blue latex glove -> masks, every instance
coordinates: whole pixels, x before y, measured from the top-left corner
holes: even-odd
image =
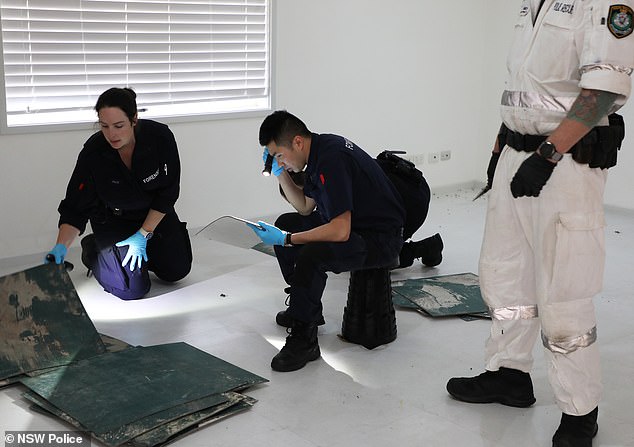
[[[122,267],[125,267],[129,260],[131,265],[129,265],[130,271],[133,271],[136,264],[140,269],[143,259],[146,263],[148,259],[146,252],[147,239],[138,231],[128,238],[115,244],[118,247],[128,246],[128,250],[122,262]]]
[[[275,177],[278,177],[284,170],[285,169],[279,166],[275,157],[273,157],[272,167],[271,172]],[[263,154],[263,162],[266,162],[266,158],[268,157],[269,153],[268,148],[265,147]]]
[[[270,245],[284,245],[285,240],[287,232],[280,229],[274,226],[262,221],[256,222],[262,227],[261,229],[254,225],[247,224],[265,244]]]
[[[48,264],[52,261],[51,257],[53,257],[56,264],[61,264],[64,262],[67,252],[67,248],[64,244],[58,243],[47,254],[44,259],[44,263]]]

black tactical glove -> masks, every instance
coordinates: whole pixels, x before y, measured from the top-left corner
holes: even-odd
[[[514,198],[525,196],[537,197],[550,177],[556,165],[556,164],[544,158],[538,154],[534,153],[522,163],[511,181],[510,188]]]
[[[500,152],[492,152],[490,160],[488,165],[487,172],[487,188],[490,189],[492,188],[492,184],[496,167],[500,156]]]

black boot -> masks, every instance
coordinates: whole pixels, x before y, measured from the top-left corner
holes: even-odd
[[[399,255],[399,268],[407,267],[412,265],[414,258],[420,258],[423,264],[429,267],[433,267],[439,265],[442,261],[442,252],[444,245],[440,234],[436,233],[435,235],[416,242],[407,242],[403,244],[403,247]]]
[[[87,276],[90,276],[94,265],[97,260],[98,252],[95,235],[93,234],[89,234],[81,239],[80,243],[82,248],[81,259],[82,262],[86,267],[88,269]]]
[[[502,367],[497,371],[487,371],[475,377],[469,378],[451,378],[447,384],[447,390],[456,400],[472,403],[500,403],[504,405],[515,407],[529,407],[535,402],[530,374],[514,369]]]
[[[597,417],[598,415],[598,407],[589,413],[583,416],[573,416],[563,413],[560,424],[553,437],[553,447],[592,447],[592,440],[596,435],[598,431]]]
[[[423,264],[429,267],[433,267],[439,265],[442,261],[442,252],[444,245],[440,234],[436,233],[435,235],[422,240],[416,248],[414,253],[416,258],[420,258]]]
[[[287,309],[277,313],[276,318],[276,323],[281,326],[289,328],[293,326],[294,318],[288,313]],[[325,320],[322,314],[317,322],[318,325],[325,325]],[[286,287],[284,290],[285,293],[290,294],[291,287]],[[290,295],[289,295],[286,300],[285,304],[289,307]]]
[[[284,346],[281,350],[271,361],[271,366],[273,370],[281,372],[288,372],[297,370],[302,368],[310,361],[317,360],[320,356],[320,351],[317,340],[317,324],[313,323],[306,323],[295,320]]]

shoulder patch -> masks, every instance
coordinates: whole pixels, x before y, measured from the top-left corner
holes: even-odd
[[[619,4],[610,6],[607,25],[610,32],[613,35],[618,39],[624,38],[633,33],[633,25],[634,12],[630,6]]]

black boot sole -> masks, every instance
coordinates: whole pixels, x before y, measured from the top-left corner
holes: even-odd
[[[430,267],[434,267],[438,265],[442,262],[442,254],[437,257],[432,259],[421,259],[421,261],[425,266]]]
[[[462,394],[451,389],[452,383],[450,379],[446,387],[449,394],[455,399],[463,402],[479,404],[498,403],[507,406],[518,408],[524,408],[532,406],[537,401],[533,396],[523,399],[514,398],[507,395],[490,395],[478,397],[471,395]]]
[[[506,396],[492,396],[488,399],[470,399],[463,396],[458,396],[450,393],[454,398],[460,401],[468,403],[482,404],[493,403],[498,403],[507,406],[518,408],[526,408],[531,406],[537,401],[534,399],[526,401],[510,399]]]

